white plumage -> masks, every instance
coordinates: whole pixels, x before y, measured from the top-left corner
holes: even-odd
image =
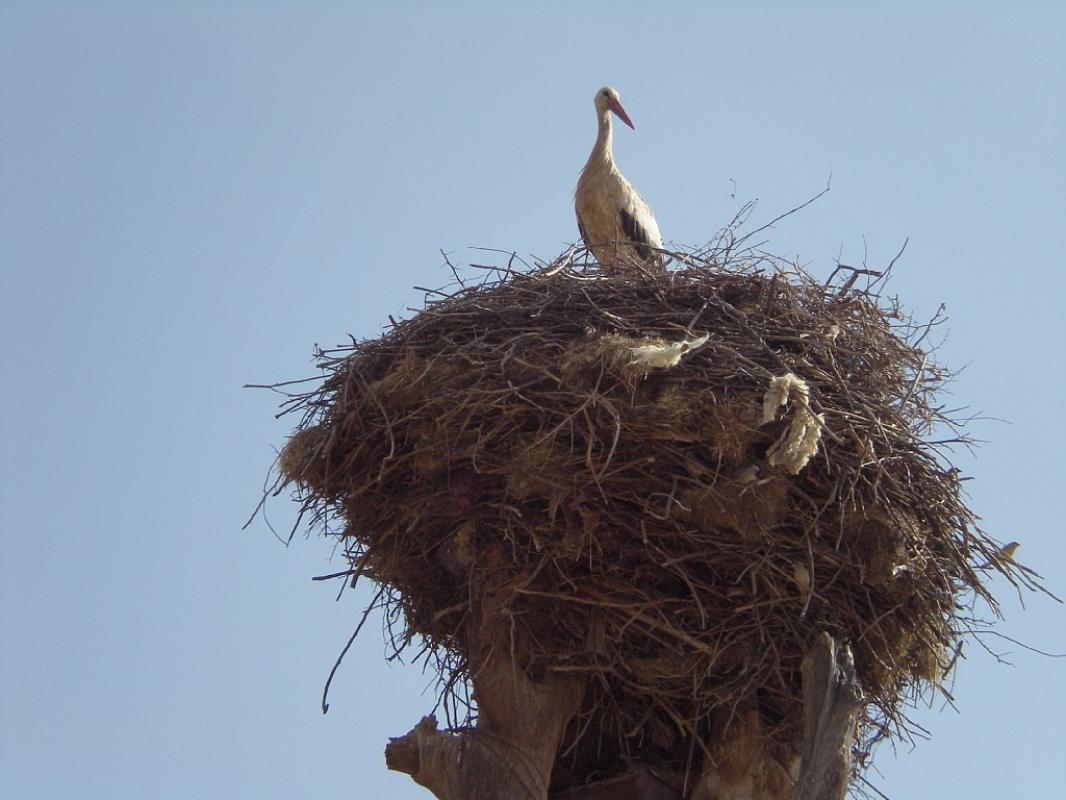
[[[612,112],[630,127],[635,128],[622,106],[617,91],[608,86],[600,89],[595,95],[595,105],[598,121],[598,135],[590,156],[580,175],[575,194],[575,207],[578,225],[583,241],[604,268],[613,268],[638,266],[655,270],[662,269],[662,257],[657,251],[662,247],[661,235],[652,210],[615,166],[612,150]]]

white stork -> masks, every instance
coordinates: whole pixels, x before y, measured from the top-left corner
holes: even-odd
[[[583,240],[602,266],[609,268],[620,266],[639,266],[656,270],[662,270],[662,258],[656,250],[662,246],[661,235],[652,211],[615,165],[612,152],[612,112],[631,128],[635,129],[621,104],[618,92],[610,86],[606,86],[597,91],[594,102],[598,120],[598,135],[590,156],[580,175],[575,194],[575,206],[578,227]]]

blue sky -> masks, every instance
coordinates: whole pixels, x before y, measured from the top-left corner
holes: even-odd
[[[765,221],[833,183],[826,198],[771,230],[769,247],[827,276],[835,259],[884,263],[910,238],[893,285],[905,304],[924,317],[946,302],[951,321],[941,358],[965,369],[950,400],[998,419],[974,423],[981,450],[959,455],[974,506],[997,539],[1022,541],[1020,557],[1066,593],[1066,547],[1062,519],[1066,208],[1066,9],[1051,3],[611,3],[475,4],[2,2],[0,6],[0,331],[3,353],[0,593],[0,795],[23,798],[352,797],[427,798],[425,790],[383,768],[382,748],[433,706],[431,680],[415,667],[385,666],[375,625],[367,627],[334,682],[328,716],[317,708],[323,680],[361,612],[366,593],[342,597],[309,577],[340,568],[329,542],[298,537],[286,550],[261,523],[241,531],[288,421],[274,421],[275,398],[240,386],[309,375],[311,347],[379,333],[382,323],[420,300],[412,286],[446,283],[440,248],[462,261],[485,259],[472,245],[550,258],[575,238],[572,189],[596,133],[591,98],[603,82],[616,86],[637,128],[616,132],[616,159],[655,210],[666,241],[704,243],[742,201],[759,198],[756,220]],[[934,737],[911,752],[879,751],[877,786],[892,798],[1054,796],[1065,782],[1066,664],[990,639],[1015,665],[1003,666],[973,645],[954,686],[959,708],[916,713]],[[1002,586],[1007,635],[1048,651],[1066,652],[1064,607]],[[279,527],[292,519],[294,509],[281,497],[267,509]]]

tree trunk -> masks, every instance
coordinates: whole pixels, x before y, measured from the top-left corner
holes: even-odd
[[[851,773],[851,754],[857,720],[863,706],[862,696],[856,680],[852,656],[849,648],[836,642],[828,633],[822,633],[811,652],[805,657],[802,667],[805,717],[801,776],[789,800],[844,800]]]
[[[581,683],[552,676],[539,683],[529,679],[507,654],[490,650],[473,677],[479,711],[478,727],[459,735],[438,731],[434,717],[426,717],[405,736],[391,740],[385,751],[388,768],[407,773],[442,800],[548,800],[548,786],[561,735],[581,704]],[[863,704],[856,680],[850,650],[823,632],[802,665],[804,704],[804,739],[795,763],[781,765],[763,750],[755,708],[739,715],[737,724],[726,730],[726,740],[710,749],[718,758],[709,762],[691,794],[691,800],[843,800],[849,784],[852,746],[856,723]],[[641,768],[629,774],[553,795],[552,800],[682,800],[680,791]],[[482,642],[493,624],[490,618],[476,632]]]
[[[408,734],[391,740],[385,751],[388,768],[407,773],[442,800],[547,800],[552,769],[565,727],[581,706],[582,682],[549,674],[541,683],[531,679],[503,648],[509,646],[508,628],[500,606],[508,594],[504,588],[482,597],[479,614],[472,611],[468,637],[472,669],[471,677],[478,709],[478,724],[471,730],[456,734],[438,730],[434,717],[423,718]]]

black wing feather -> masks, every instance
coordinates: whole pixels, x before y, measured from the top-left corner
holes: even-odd
[[[653,255],[652,244],[648,233],[624,207],[620,212],[620,217],[622,228],[628,239],[633,243],[638,254],[643,260],[650,260]]]

